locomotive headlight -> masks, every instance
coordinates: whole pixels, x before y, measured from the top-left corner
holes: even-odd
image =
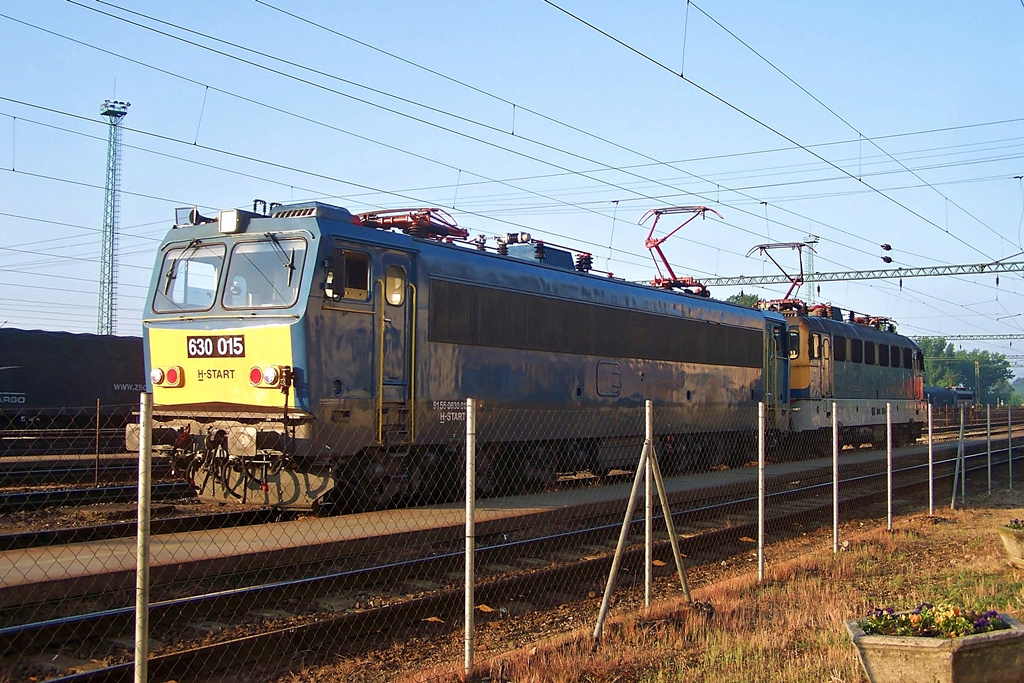
[[[165,372],[160,368],[154,368],[151,370],[150,377],[151,381],[154,385],[158,385],[162,384],[165,378]]]
[[[280,371],[276,366],[266,367],[263,373],[263,380],[267,385],[276,386],[280,379]]]

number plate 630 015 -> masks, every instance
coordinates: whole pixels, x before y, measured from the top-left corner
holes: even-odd
[[[245,357],[244,335],[221,335],[217,336],[187,336],[187,354],[189,358],[213,358],[236,357]]]

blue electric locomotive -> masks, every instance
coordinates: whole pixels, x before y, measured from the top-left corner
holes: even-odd
[[[606,470],[635,463],[640,443],[620,422],[620,408],[650,399],[657,403],[668,454],[685,461],[687,439],[722,429],[752,445],[759,401],[765,401],[771,428],[786,429],[789,423],[789,353],[784,316],[589,273],[589,259],[518,234],[505,237],[490,250],[435,209],[357,214],[321,203],[273,205],[269,213],[222,211],[215,220],[184,210],[160,247],[144,320],[146,359],[155,405],[155,427],[173,431],[194,457],[188,473],[202,499],[304,508],[376,508],[414,497],[444,496],[457,489],[465,398],[477,398],[486,404],[539,409],[563,418],[488,424],[482,414],[478,484],[485,494],[513,490],[549,480],[560,469]]]

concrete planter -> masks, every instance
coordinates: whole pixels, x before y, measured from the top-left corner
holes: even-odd
[[[1002,613],[1002,619],[1011,625],[1008,629],[955,638],[910,637],[875,635],[866,635],[856,620],[846,621],[846,627],[858,651],[861,663],[871,683],[902,683],[909,681],[924,683],[1024,683],[1024,624]]]
[[[1002,526],[997,529],[1008,555],[1010,563],[1019,567],[1024,567],[1024,529],[1014,529],[1006,526]]]

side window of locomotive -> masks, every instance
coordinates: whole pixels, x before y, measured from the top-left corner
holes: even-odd
[[[901,367],[901,351],[900,347],[893,345],[891,348],[891,366],[897,368]]]
[[[913,369],[913,354],[912,349],[908,348],[903,348],[902,351],[903,361],[902,366],[907,369]]]
[[[890,365],[890,346],[885,344],[878,344],[878,363],[880,366],[887,367]]]
[[[820,357],[821,345],[821,335],[816,333],[810,335],[809,342],[809,358],[815,359]]]
[[[790,359],[796,359],[799,357],[800,347],[800,333],[798,329],[789,330],[789,355]]]
[[[785,343],[787,340],[783,333],[783,329],[780,325],[773,328],[773,334],[775,339],[776,357],[785,359],[788,355]]]
[[[154,311],[161,313],[209,310],[213,305],[223,264],[225,249],[223,244],[200,245],[192,244],[184,247],[168,249],[164,256],[153,304]]]
[[[368,297],[370,285],[370,258],[368,254],[357,252],[344,251],[344,298],[364,300]]]
[[[338,301],[344,299],[364,301],[369,297],[370,279],[370,257],[367,253],[337,249],[333,258],[325,264],[327,268],[326,279],[322,286],[326,298],[330,301]]]
[[[863,363],[863,342],[859,339],[851,339],[851,361],[855,363]]]
[[[923,372],[924,368],[923,355],[921,351],[915,351],[914,354],[916,363],[916,370]]]
[[[868,365],[876,365],[876,345],[874,342],[866,341],[864,343],[864,363]]]
[[[822,348],[821,350],[822,354],[822,358],[826,360],[830,358],[830,340],[827,335],[822,337]]]
[[[847,338],[840,336],[835,336],[833,339],[833,353],[835,361],[847,361]]]
[[[222,301],[225,309],[254,308],[283,308],[292,306],[297,300],[306,249],[306,241],[300,238],[273,237],[267,240],[240,242],[232,249],[226,277],[226,284]]]
[[[396,265],[387,266],[385,277],[385,297],[388,303],[395,306],[400,306],[404,303],[406,281],[404,268]]]

